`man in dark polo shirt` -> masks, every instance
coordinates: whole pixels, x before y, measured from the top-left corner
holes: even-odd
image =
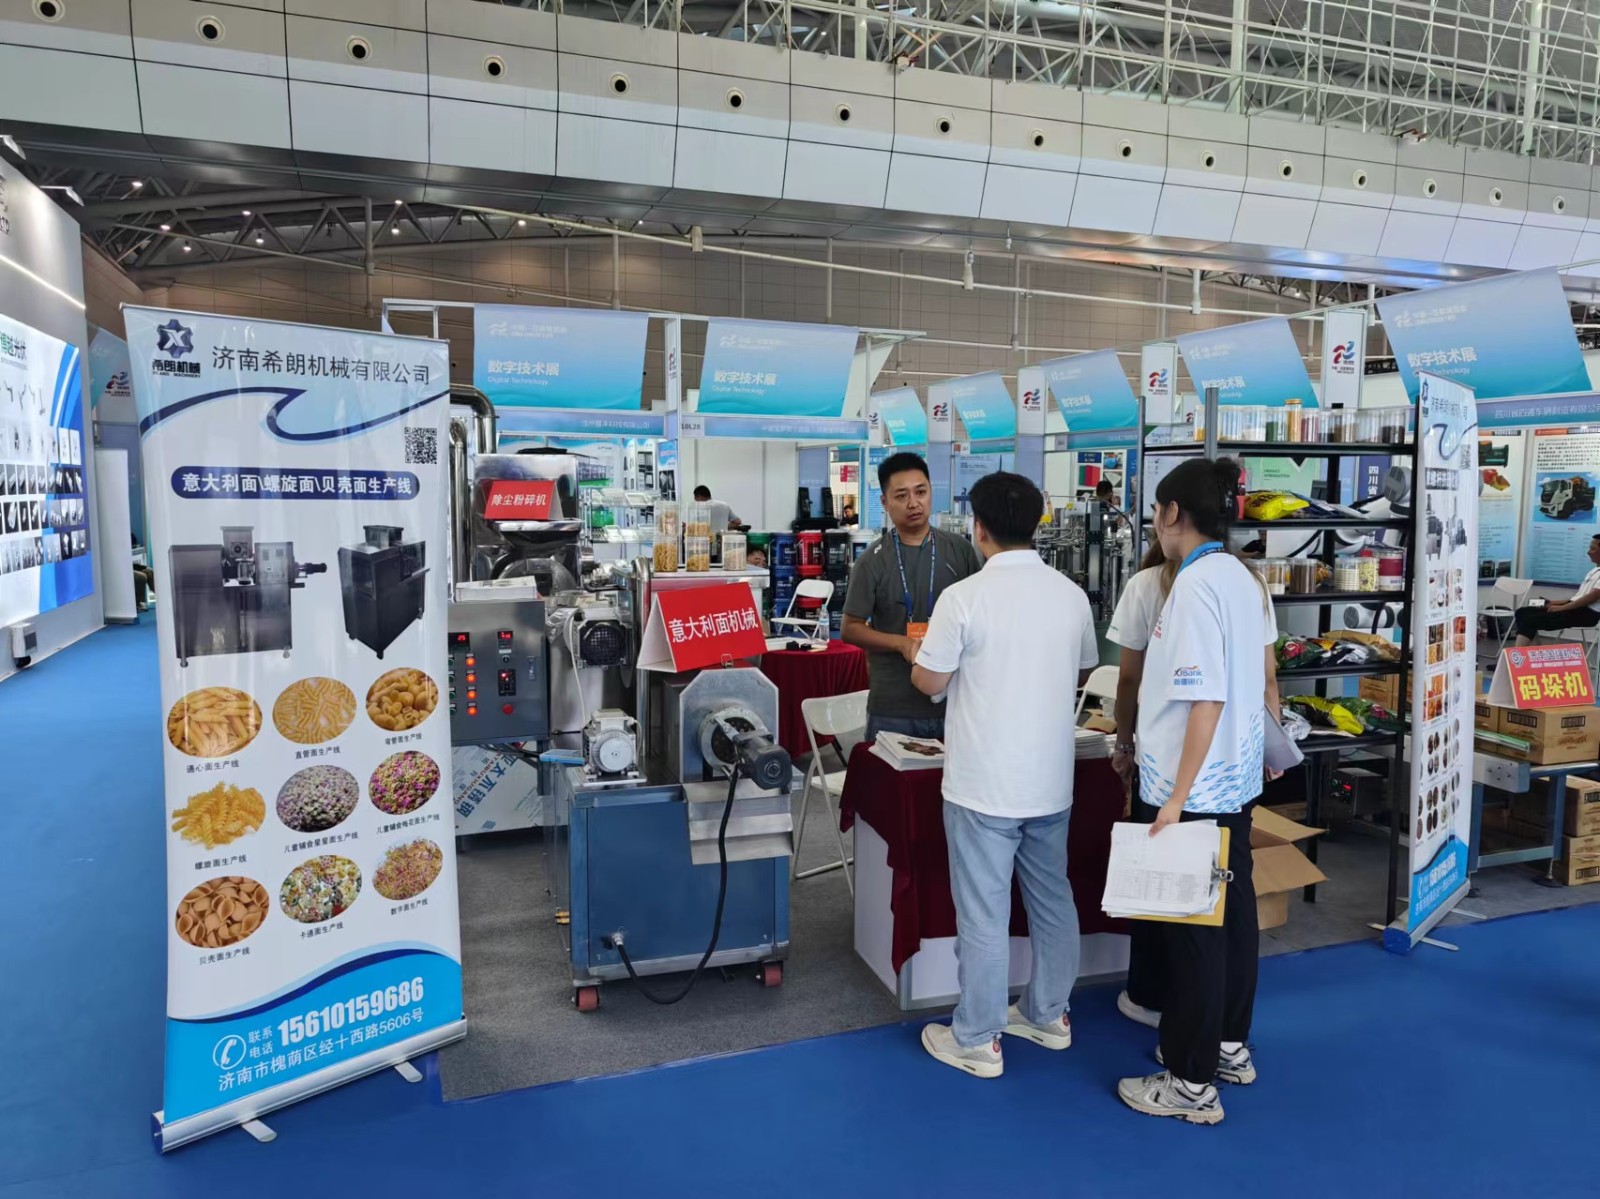
[[[893,527],[859,558],[852,569],[842,617],[841,639],[867,650],[870,682],[866,736],[870,742],[881,730],[914,736],[943,738],[945,709],[911,685],[911,668],[939,594],[952,584],[978,572],[984,563],[975,548],[965,539],[930,527],[932,496],[927,464],[920,456],[902,451],[887,458],[878,468],[883,507]]]

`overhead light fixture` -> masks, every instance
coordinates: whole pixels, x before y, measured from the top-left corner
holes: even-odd
[[[59,191],[65,193],[68,198],[82,207],[84,203],[81,197],[73,187],[65,185],[44,185],[40,190],[51,191]]]
[[[264,245],[264,237],[258,234],[254,239],[256,245]]]
[[[20,158],[27,158],[19,144],[14,137],[8,134],[0,134],[0,145],[4,145],[11,153]]]
[[[130,186],[135,190],[143,189],[144,182],[139,179],[130,180]]]
[[[519,218],[516,222],[517,227],[521,228],[526,226],[527,223],[525,219]]]
[[[402,231],[398,225],[393,225],[391,228],[391,234],[395,235],[399,235]]]
[[[171,224],[163,223],[159,225],[159,230],[164,233],[171,232]]]
[[[393,204],[397,207],[401,206],[403,202],[401,199],[396,199]]]
[[[252,210],[248,209],[244,209],[242,212],[242,215],[247,218],[252,216]]]
[[[192,247],[187,241],[182,244],[182,250],[184,253],[188,253],[192,251]]]
[[[961,284],[964,290],[970,291],[975,289],[974,268],[975,254],[969,250],[964,257],[963,264]]]

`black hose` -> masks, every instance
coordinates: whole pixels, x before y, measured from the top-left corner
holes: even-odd
[[[664,1006],[675,1004],[686,997],[697,981],[703,969],[715,951],[721,933],[728,882],[728,862],[726,846],[726,834],[731,815],[737,783],[742,773],[742,763],[736,763],[732,772],[718,834],[718,849],[720,876],[719,887],[711,939],[702,957],[681,989],[671,996],[660,996],[647,989],[635,970],[625,945],[620,938],[614,941],[614,945],[628,974],[641,994],[652,1003]]]

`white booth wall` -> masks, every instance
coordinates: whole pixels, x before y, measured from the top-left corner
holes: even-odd
[[[10,164],[0,159],[0,224],[0,312],[79,348],[86,412],[89,407],[88,341],[84,304],[83,254],[78,225]],[[89,596],[40,615],[31,621],[37,633],[36,661],[101,628],[104,624],[100,583],[99,524],[95,508],[96,492],[93,452],[84,453],[87,511],[95,588]],[[16,672],[8,645],[0,646],[0,680]]]

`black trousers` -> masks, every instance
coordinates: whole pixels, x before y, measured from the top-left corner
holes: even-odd
[[[1529,607],[1518,608],[1513,616],[1517,634],[1533,639],[1543,632],[1557,631],[1568,628],[1600,626],[1600,611],[1590,608],[1550,612],[1544,607]]]
[[[1134,1002],[1161,1010],[1160,1043],[1165,1067],[1177,1077],[1198,1086],[1214,1081],[1222,1041],[1247,1042],[1251,1029],[1259,963],[1259,932],[1250,845],[1250,807],[1232,814],[1183,813],[1183,821],[1214,819],[1230,832],[1229,868],[1235,876],[1227,888],[1224,924],[1216,927],[1135,920],[1134,963],[1130,964],[1129,993]],[[1138,802],[1134,819],[1153,823],[1156,808]]]

